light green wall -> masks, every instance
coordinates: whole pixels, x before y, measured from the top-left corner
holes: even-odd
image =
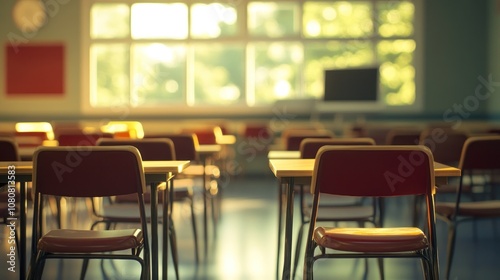
[[[453,109],[455,104],[461,105],[473,96],[476,88],[479,84],[478,77],[488,77],[488,73],[500,73],[499,53],[500,41],[495,30],[500,30],[499,9],[495,0],[483,1],[457,0],[423,0],[424,4],[423,44],[424,50],[423,75],[424,81],[424,109],[422,113],[412,114],[411,117],[443,120],[443,113]],[[0,91],[0,120],[53,119],[74,119],[83,118],[80,107],[81,73],[80,62],[81,52],[80,43],[81,39],[80,30],[81,19],[80,14],[80,0],[43,0],[50,4],[48,24],[29,38],[29,42],[49,42],[64,43],[66,48],[66,58],[65,95],[61,97],[52,97],[40,99],[30,98],[14,98],[5,96],[5,86]],[[11,16],[14,0],[0,1],[0,34],[4,34],[4,45],[9,44],[8,34],[24,35],[14,25]],[[500,104],[500,98],[492,98],[486,102],[481,102],[480,107],[470,112],[467,118],[484,117],[490,111],[500,114],[500,107],[493,104]],[[0,67],[0,84],[5,84],[5,67]],[[0,63],[5,66],[5,55],[0,55]],[[457,117],[456,113],[451,110],[450,118]],[[493,40],[488,46],[488,37]],[[382,116],[390,119],[396,116]],[[496,9],[491,13],[492,5]]]

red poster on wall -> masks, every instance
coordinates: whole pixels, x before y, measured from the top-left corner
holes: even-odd
[[[30,44],[19,46],[12,46],[9,44],[5,46],[6,58],[6,94],[14,96],[25,95],[64,95],[64,46],[61,44]]]

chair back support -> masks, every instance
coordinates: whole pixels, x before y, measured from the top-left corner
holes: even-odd
[[[223,136],[222,135],[222,129],[218,126],[213,126],[215,127],[197,128],[193,128],[183,129],[180,134],[195,134],[197,138],[198,143],[204,145],[208,145],[217,144],[217,137]]]
[[[300,148],[300,144],[304,139],[309,138],[317,138],[328,139],[333,138],[332,134],[328,132],[307,132],[309,133],[293,134],[289,134],[285,140],[286,150],[293,150],[298,151]]]
[[[428,129],[423,131],[420,137],[420,144],[429,147],[433,153],[434,159],[435,161],[446,164],[456,166],[460,159],[463,146],[468,136],[465,132],[461,132],[437,127],[437,128]]]
[[[150,265],[148,227],[144,201],[144,194],[146,190],[145,178],[141,156],[137,148],[130,146],[112,146],[107,147],[91,146],[67,146],[63,147],[41,147],[36,150],[33,157],[33,188],[34,192],[33,219],[31,245],[32,251],[28,279],[41,279],[45,265],[46,259],[84,259],[80,278],[84,279],[88,265],[89,259],[125,259],[137,261],[141,266],[141,280],[150,279],[149,272]],[[137,210],[139,215],[138,222],[141,227],[114,230],[109,228],[105,230],[82,229],[80,225],[67,228],[44,231],[44,209],[42,201],[47,196],[62,196],[80,198],[112,197],[117,195],[135,195],[138,201]]]
[[[143,194],[146,188],[141,156],[136,147],[100,147],[90,146],[85,148],[72,146],[66,147],[42,147],[35,151],[33,163],[33,186],[36,195],[41,194],[74,197],[97,197],[121,195],[136,193]]]
[[[479,136],[475,137],[470,137],[465,141],[459,165],[459,169],[463,170],[473,169],[477,170],[500,169],[500,136]]]
[[[434,159],[430,149],[422,145],[378,145],[352,146],[323,146],[316,155],[311,188],[314,193],[310,227],[308,232],[306,250],[304,261],[304,279],[313,279],[313,265],[316,260],[330,258],[379,258],[380,279],[384,279],[383,258],[420,258],[424,279],[439,279],[438,251],[437,244],[435,219],[434,184]],[[365,197],[376,197],[413,196],[414,200],[423,195],[425,202],[425,227],[407,226],[407,220],[395,221],[397,226],[366,228],[337,225],[333,227],[317,225],[319,204],[323,193],[337,195]]]
[[[500,167],[500,135],[495,135],[491,136],[471,136],[464,142],[458,167],[461,171],[461,175],[458,186],[455,190],[456,195],[455,202],[440,202],[436,203],[436,216],[446,222],[448,226],[448,237],[445,276],[446,279],[451,279],[450,275],[456,247],[458,228],[458,224],[467,221],[473,221],[475,224],[478,219],[494,219],[500,217],[500,201],[495,196],[494,191],[498,183],[497,178]],[[467,199],[463,199],[464,195],[468,195]]]
[[[136,147],[139,151],[143,160],[151,161],[172,160],[176,160],[176,155],[173,141],[169,139],[156,138],[146,139],[112,139],[102,138],[97,141],[96,145],[101,146],[122,146],[126,145]]]
[[[269,139],[273,137],[273,132],[268,125],[269,124],[247,124],[244,129],[244,130],[243,134],[244,138],[265,139]]]
[[[388,145],[418,145],[420,141],[420,136],[421,132],[416,130],[414,131],[412,130],[394,129],[388,132],[386,136],[386,142],[384,142]]]
[[[19,161],[20,157],[18,151],[18,147],[14,139],[12,138],[4,137],[0,137],[0,161]]]
[[[165,138],[169,139],[173,142],[175,150],[176,158],[178,160],[184,160],[197,161],[198,157],[196,149],[199,145],[197,137],[194,133],[174,133],[170,134],[163,134],[151,136],[148,136],[148,138]]]
[[[429,194],[432,190],[434,183],[433,156],[428,148],[421,146],[323,146],[317,153],[311,188],[311,192],[316,194],[325,193],[337,195],[386,197],[391,196],[423,194]]]
[[[329,139],[325,138],[326,139],[320,138],[307,138],[301,141],[300,148],[301,158],[315,158],[318,151],[322,146],[329,145],[375,145],[375,141],[371,138],[333,138]]]
[[[113,134],[107,133],[86,133],[82,131],[65,131],[57,134],[58,146],[95,146],[97,142],[100,138],[113,138]]]

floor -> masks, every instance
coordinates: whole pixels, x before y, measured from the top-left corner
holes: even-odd
[[[202,204],[199,198],[196,205],[200,243],[200,263],[196,264],[194,259],[189,209],[186,205],[176,205],[174,212],[174,220],[177,231],[180,262],[180,279],[193,280],[249,280],[276,279],[277,233],[277,219],[278,215],[276,179],[266,172],[251,176],[227,176],[224,183],[221,216],[217,224],[209,223],[209,232],[208,253],[204,254],[204,249],[202,226]],[[451,280],[480,279],[500,279],[500,221],[494,222],[488,221],[475,224],[469,223],[460,226]],[[339,260],[315,263],[315,279],[379,279],[377,265],[370,261],[366,276],[364,262],[360,260]],[[86,279],[138,279],[140,266],[135,263],[122,261],[92,261]],[[414,260],[387,260],[385,263],[386,279],[422,279],[419,262]],[[56,261],[52,260],[46,263],[43,279],[78,279],[81,261],[75,260]],[[7,239],[8,229],[4,227],[1,234],[0,278],[5,280],[18,279],[18,274],[7,271]],[[409,217],[408,203],[404,199],[388,204],[386,220],[388,224],[400,219]],[[441,275],[444,271],[446,239],[446,225],[438,221],[438,238],[440,254]],[[90,221],[81,219],[80,214],[85,213],[84,204],[80,202],[76,216],[70,216],[70,222],[84,224]],[[161,279],[176,279],[170,255],[168,277],[164,275]],[[302,279],[300,264],[297,280]]]

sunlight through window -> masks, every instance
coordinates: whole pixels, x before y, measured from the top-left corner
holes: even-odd
[[[116,3],[95,3],[91,9],[91,38],[123,38],[129,35],[130,30],[129,25],[130,10],[128,5]]]
[[[392,1],[381,0],[331,1],[315,0],[293,1],[225,1],[213,2],[185,0],[169,2],[129,0],[121,3],[107,0],[87,0],[82,4],[89,19],[88,33],[89,67],[83,71],[89,74],[88,108],[136,107],[145,108],[170,106],[175,110],[192,109],[190,107],[229,108],[233,105],[247,107],[249,112],[252,107],[268,107],[281,99],[323,99],[323,70],[327,69],[380,66],[381,95],[387,106],[414,106],[418,101],[415,82],[418,62],[415,24],[416,6],[414,0]]]
[[[215,38],[233,35],[237,33],[237,13],[234,7],[219,3],[212,3],[210,4],[194,4],[191,8],[191,36],[199,38]]]
[[[158,38],[162,38],[183,39],[187,37],[187,23],[186,25],[188,14],[186,5],[181,3],[166,4],[156,3],[142,3],[132,5],[132,12],[131,25],[132,37],[135,39]]]

